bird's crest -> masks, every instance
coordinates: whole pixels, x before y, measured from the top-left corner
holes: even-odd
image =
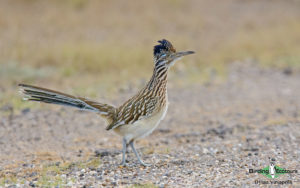
[[[161,44],[154,46],[154,56],[160,55],[161,53],[172,52],[176,52],[175,48],[173,46],[168,40],[165,39],[161,39],[163,40],[157,41]]]

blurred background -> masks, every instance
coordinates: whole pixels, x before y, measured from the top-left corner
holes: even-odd
[[[300,0],[229,0],[219,1],[197,0],[176,0],[130,1],[114,0],[110,1],[84,0],[54,0],[50,1],[30,0],[18,0],[12,1],[0,0],[0,106],[18,109],[40,105],[33,103],[22,103],[17,92],[17,84],[22,82],[42,86],[92,98],[117,98],[120,91],[132,88],[140,87],[148,80],[152,73],[152,51],[156,41],[165,38],[171,41],[178,50],[194,50],[198,54],[188,57],[172,68],[170,87],[180,87],[188,84],[213,82],[222,82],[227,76],[227,66],[234,62],[250,61],[262,67],[297,70],[300,66]]]
[[[151,184],[145,187],[180,187],[234,187],[247,187],[260,177],[248,174],[249,166],[256,170],[269,165],[269,158],[277,159],[276,164],[287,169],[299,169],[300,117],[299,83],[300,75],[300,0],[126,0],[0,0],[0,187],[8,187],[16,184],[36,187],[72,187],[72,181],[75,187],[83,187],[95,184],[101,187],[111,182],[110,187]],[[170,103],[167,117],[149,137],[137,141],[138,150],[142,152],[146,161],[158,165],[143,169],[138,165],[128,168],[121,169],[116,165],[121,159],[121,138],[116,136],[111,132],[103,131],[105,126],[104,121],[93,113],[85,113],[52,105],[21,101],[17,85],[22,82],[61,91],[70,94],[84,96],[98,101],[116,105],[120,104],[130,97],[150,79],[153,69],[153,47],[160,40],[164,38],[172,42],[177,50],[194,50],[196,54],[184,58],[172,67],[168,82]],[[293,180],[295,184],[299,181],[299,175],[285,175]],[[129,164],[138,164],[130,151]]]

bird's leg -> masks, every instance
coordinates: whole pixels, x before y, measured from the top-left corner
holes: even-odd
[[[139,155],[134,146],[134,141],[133,140],[129,142],[129,144],[131,147],[134,153],[138,159],[139,162],[144,166],[151,166],[151,164],[144,163],[141,159]]]
[[[122,166],[126,166],[126,157],[127,145],[127,141],[124,137],[123,139],[123,143],[122,156],[122,161],[120,165]]]

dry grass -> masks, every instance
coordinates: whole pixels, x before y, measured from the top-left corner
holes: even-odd
[[[300,25],[298,21],[300,17],[299,9],[300,5],[298,1],[251,1],[231,0],[215,3],[203,0],[199,1],[190,0],[162,1],[97,1],[93,0],[43,1],[34,0],[30,1],[20,0],[11,3],[0,1],[0,33],[1,37],[0,50],[0,106],[9,105],[19,108],[24,108],[25,103],[21,103],[19,97],[16,93],[16,85],[21,82],[32,83],[91,97],[99,97],[99,93],[104,94],[116,94],[121,86],[130,83],[138,87],[152,74],[152,47],[158,39],[166,38],[172,41],[179,50],[195,50],[198,54],[185,59],[183,63],[179,63],[174,67],[171,79],[178,86],[188,83],[203,82],[213,80],[222,80],[226,74],[226,66],[233,61],[241,61],[245,59],[254,59],[262,65],[282,68],[287,66],[299,68],[300,63],[300,53],[299,37]],[[268,7],[268,11],[264,11],[263,7]]]

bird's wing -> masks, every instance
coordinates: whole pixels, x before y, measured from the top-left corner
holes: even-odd
[[[150,98],[141,97],[143,98],[136,97],[138,98],[133,98],[124,103],[117,111],[117,120],[116,122],[112,122],[106,129],[107,130],[113,129],[126,124],[132,124],[138,120],[140,120],[146,118],[156,111],[156,109],[158,102],[158,97]]]

